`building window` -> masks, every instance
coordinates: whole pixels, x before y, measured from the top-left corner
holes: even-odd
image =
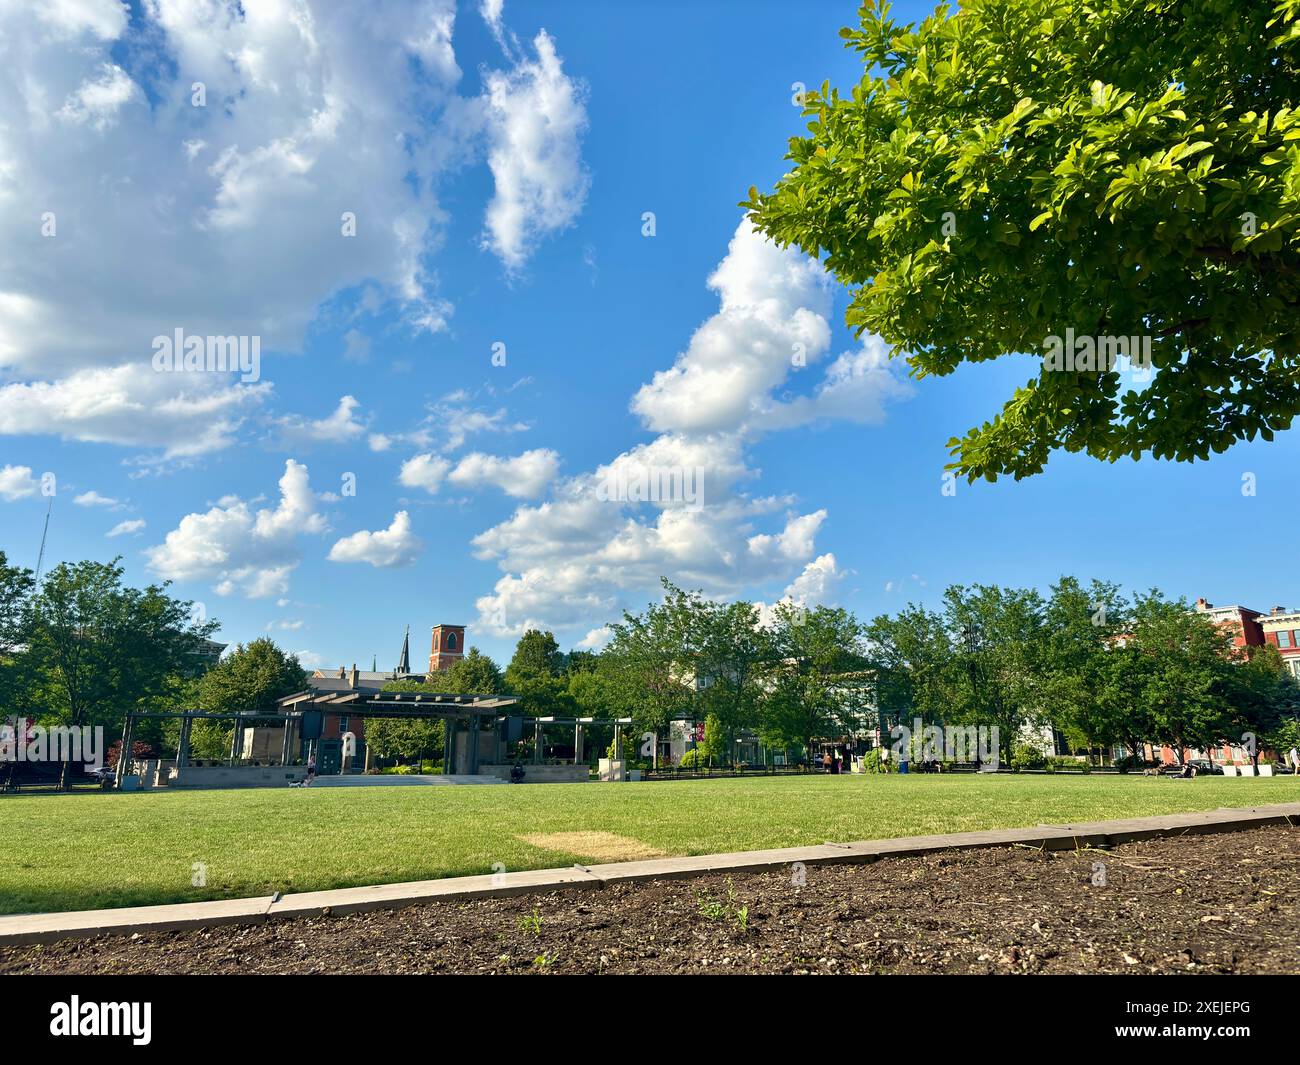
[[[448,634],[447,641],[447,646],[448,650],[455,650],[456,646],[456,636],[454,632]]]
[[[1279,631],[1277,634],[1278,646],[1281,648],[1290,648],[1292,645],[1292,633],[1289,631]]]
[[[339,720],[339,730],[340,736],[348,731],[349,719],[347,715],[340,715]]]

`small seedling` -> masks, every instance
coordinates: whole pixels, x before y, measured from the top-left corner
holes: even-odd
[[[531,933],[535,936],[540,935],[543,920],[539,910],[536,907],[531,914],[524,916],[519,919],[519,925],[520,929]]]

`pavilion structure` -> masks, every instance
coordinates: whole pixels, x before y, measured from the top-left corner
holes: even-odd
[[[499,722],[504,711],[516,704],[517,700],[509,696],[444,693],[377,691],[354,688],[323,689],[315,687],[280,699],[277,704],[284,713],[301,719],[310,713],[331,714],[364,720],[368,718],[406,718],[443,720],[446,727],[444,773],[450,775],[477,775],[481,761],[495,761],[500,743]]]

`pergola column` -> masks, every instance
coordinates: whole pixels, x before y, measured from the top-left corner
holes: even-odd
[[[186,715],[181,722],[176,761],[178,770],[188,766],[190,753],[190,738],[192,722],[192,718]]]
[[[125,768],[132,749],[134,724],[134,715],[128,713],[125,721],[116,776],[116,786],[120,788],[126,772]]]
[[[478,715],[471,715],[467,735],[468,772],[473,775],[478,773],[479,766],[480,720]]]

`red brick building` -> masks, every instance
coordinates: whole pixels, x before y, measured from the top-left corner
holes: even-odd
[[[429,668],[429,673],[445,671],[463,658],[464,650],[465,626],[440,624],[433,627]]]
[[[1259,621],[1265,642],[1278,649],[1285,664],[1294,677],[1300,678],[1300,612],[1290,612],[1281,607],[1273,607],[1269,614],[1260,616]]]
[[[1234,646],[1240,648],[1259,646],[1266,642],[1263,629],[1260,623],[1261,613],[1238,605],[1216,607],[1203,598],[1196,600],[1196,611],[1207,616],[1214,623],[1232,632]]]

